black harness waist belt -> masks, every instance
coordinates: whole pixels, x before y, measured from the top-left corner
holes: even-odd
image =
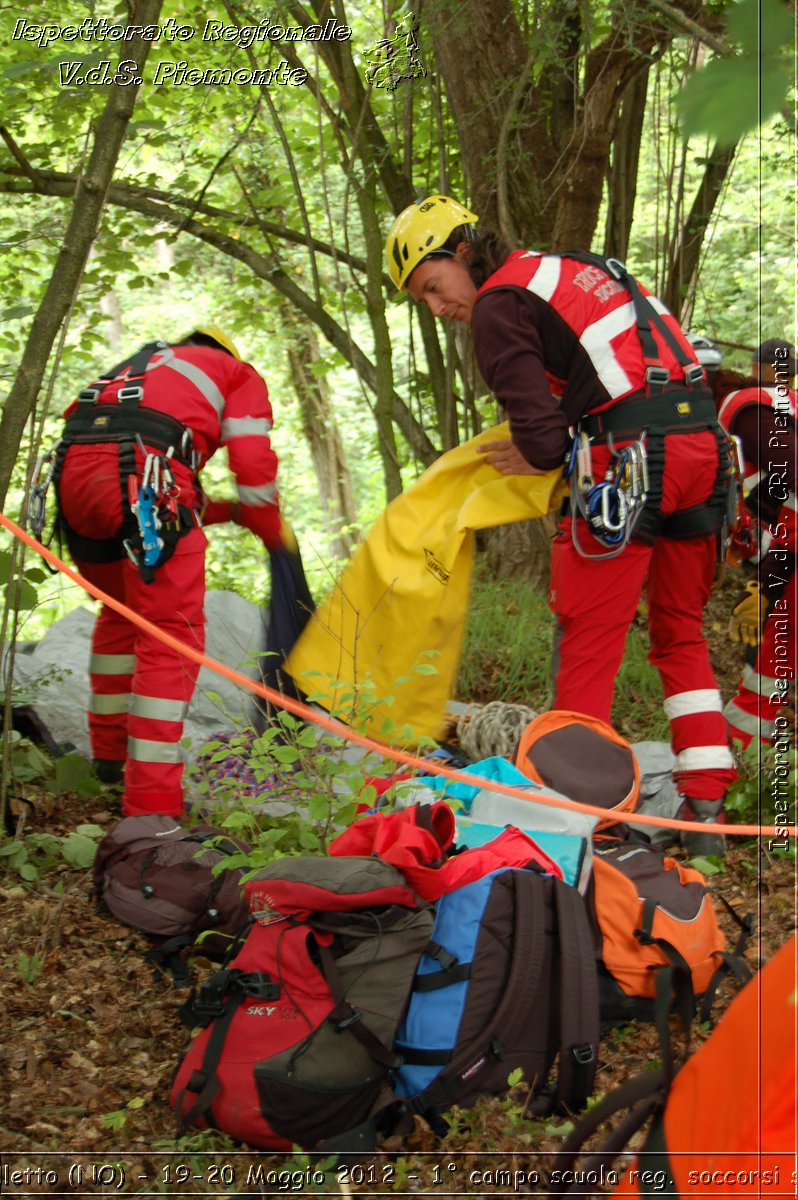
[[[662,393],[635,397],[602,412],[586,415],[580,419],[579,428],[598,444],[606,442],[610,434],[619,441],[637,439],[644,431],[646,435],[649,480],[648,497],[632,536],[636,540],[652,544],[660,535],[683,541],[719,533],[728,522],[732,492],[728,438],[719,423],[711,396],[675,384]],[[703,430],[714,432],[718,449],[718,465],[713,487],[708,499],[700,504],[666,515],[661,512],[663,479],[665,466],[665,439],[669,434],[694,433]]]
[[[700,429],[713,428],[717,423],[717,417],[712,399],[677,384],[663,394],[634,398],[624,403],[619,403],[604,411],[583,416],[578,426],[592,438],[608,433],[638,436],[642,430],[655,430],[666,433],[693,432]]]
[[[142,441],[164,454],[171,449],[176,460],[191,468],[191,455],[190,436],[185,425],[167,414],[143,407],[130,407],[118,404],[98,404],[80,403],[66,421],[62,443],[65,448],[73,444],[93,444],[134,441],[138,435]]]

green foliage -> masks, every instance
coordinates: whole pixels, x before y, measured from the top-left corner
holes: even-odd
[[[483,703],[494,699],[512,703],[524,703],[537,710],[549,707],[551,695],[551,664],[554,621],[544,595],[510,580],[493,580],[478,566],[473,580],[468,619],[457,683],[457,697],[464,701]],[[627,640],[627,650],[616,680],[613,722],[620,731],[632,739],[669,740],[669,728],[661,704],[661,685],[657,671],[647,662],[648,640],[643,630],[633,626]]]
[[[794,748],[764,747],[755,739],[736,755],[740,778],[729,788],[724,806],[727,813],[737,824],[774,825],[779,814],[794,812],[795,797],[798,792],[798,752]],[[774,845],[772,838],[768,851],[777,855],[796,855],[795,839],[790,839],[787,846]]]
[[[28,611],[35,608],[39,599],[36,585],[46,581],[49,575],[39,566],[33,565],[21,570],[14,567],[14,555],[9,550],[0,550],[0,606],[7,595],[10,606],[20,611]]]
[[[371,802],[375,795],[373,788],[364,791],[366,775],[374,773],[374,767],[348,761],[345,754],[348,743],[342,738],[320,732],[282,711],[262,734],[253,738],[252,731],[244,731],[226,743],[209,743],[205,748],[209,772],[232,754],[239,756],[263,787],[263,795],[255,800],[239,800],[237,784],[233,781],[228,791],[208,788],[208,794],[226,815],[214,818],[222,828],[246,840],[252,847],[251,854],[230,855],[218,869],[240,866],[253,871],[273,860],[293,854],[324,853],[329,841],[353,821],[358,804]]]
[[[676,99],[686,136],[702,133],[712,134],[721,145],[732,145],[745,133],[756,128],[784,107],[792,79],[792,65],[794,49],[795,16],[790,6],[781,0],[741,0],[729,8],[727,37],[738,49],[731,57],[716,57],[689,78]]]
[[[19,951],[15,963],[17,974],[27,985],[32,986],[38,982],[44,966],[44,959],[42,954],[38,952],[29,955]],[[9,960],[7,965],[12,965],[13,960]]]
[[[94,824],[79,825],[75,831],[63,836],[46,833],[32,833],[19,838],[0,838],[0,871],[15,872],[24,882],[33,883],[63,863],[76,870],[88,870],[92,865],[96,854],[97,844],[106,831]]]
[[[134,1111],[143,1107],[145,1100],[141,1097],[134,1097],[128,1101],[123,1109],[112,1111],[102,1115],[101,1123],[104,1128],[117,1132],[122,1132],[126,1127],[129,1114]]]

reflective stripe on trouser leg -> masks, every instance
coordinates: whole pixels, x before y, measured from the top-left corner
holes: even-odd
[[[777,621],[769,619],[765,626],[755,666],[745,665],[737,693],[727,704],[724,713],[732,737],[747,745],[756,737],[764,744],[772,744],[779,734],[788,728],[788,719],[782,715],[790,697],[790,680],[795,678],[795,637],[780,638],[781,629]]]
[[[712,801],[722,799],[737,773],[728,741],[728,732],[720,694],[712,669],[702,627],[703,613],[713,580],[717,550],[714,536],[680,541],[660,537],[655,545],[648,584],[650,649],[649,659],[660,673],[665,694],[664,709],[670,723],[672,746],[676,760],[674,775],[679,791],[693,799]]]
[[[193,693],[199,666],[144,631],[139,631],[136,641],[136,668],[133,679],[130,712],[128,718],[128,760],[123,798],[123,812],[127,815],[156,812],[178,817],[182,811],[183,754],[180,745],[186,708]],[[155,571],[155,579],[149,586],[138,579],[135,585],[135,607],[142,615],[165,632],[199,650],[204,649],[204,551],[207,539],[200,529],[194,529],[180,540],[172,557]]]
[[[125,759],[127,742],[127,714],[130,701],[131,680],[135,665],[134,646],[135,632],[131,622],[103,604],[93,630],[89,666],[90,695],[87,706],[88,724],[93,758],[101,760],[121,761]],[[77,562],[78,569],[90,581],[116,599],[125,602],[126,564],[120,561],[100,564]]]

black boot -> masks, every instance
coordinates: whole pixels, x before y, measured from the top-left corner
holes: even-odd
[[[111,787],[123,784],[124,780],[125,760],[114,760],[94,759],[93,764],[96,777],[103,785]]]
[[[726,840],[723,835],[715,832],[701,832],[700,823],[725,823],[725,815],[723,811],[723,799],[712,801],[684,798],[678,814],[679,819],[697,822],[695,831],[681,831],[681,843],[690,858],[711,856],[723,859],[726,851]]]

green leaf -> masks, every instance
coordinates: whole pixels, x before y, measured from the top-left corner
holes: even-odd
[[[75,791],[87,778],[91,772],[91,765],[78,754],[70,753],[56,760],[55,769],[55,784],[59,791]]]
[[[420,663],[415,665],[413,669],[414,673],[424,676],[429,676],[436,675],[438,672],[436,667],[429,663]]]
[[[19,874],[24,880],[32,882],[39,878],[39,872],[35,866],[29,862],[25,862],[19,866],[18,871]]]
[[[74,832],[69,834],[64,838],[61,850],[63,858],[70,866],[80,869],[86,869],[92,866],[97,852],[96,842],[91,838]]]
[[[717,874],[724,873],[725,869],[724,865],[720,859],[715,856],[700,856],[689,860],[688,864],[708,877]]]
[[[0,321],[5,321],[18,320],[26,317],[35,312],[35,309],[26,305],[15,305],[0,312]],[[3,244],[9,244],[25,240],[30,234],[26,231],[9,236],[3,239]]]
[[[275,761],[289,765],[298,761],[300,757],[300,752],[292,746],[278,746],[271,749],[271,754]]]

